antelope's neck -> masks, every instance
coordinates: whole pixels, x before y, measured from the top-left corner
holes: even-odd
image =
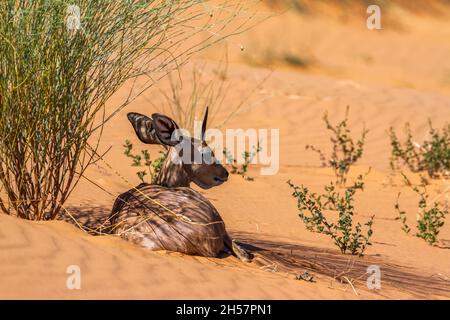
[[[170,148],[167,156],[164,162],[155,184],[170,188],[179,187],[189,187],[190,183],[190,180],[188,175],[183,168],[183,165],[180,163],[175,163],[171,160],[176,156],[176,148]]]

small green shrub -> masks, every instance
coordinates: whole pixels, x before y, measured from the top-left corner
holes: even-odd
[[[403,165],[407,166],[412,172],[417,172],[426,171],[431,178],[442,176],[449,176],[450,168],[450,124],[447,125],[440,131],[434,128],[429,120],[429,139],[420,144],[414,141],[409,123],[405,123],[406,140],[402,143],[398,138],[392,126],[389,131],[392,149],[390,165],[393,170],[399,169]]]
[[[155,160],[151,161],[150,152],[147,150],[141,150],[141,152],[136,154],[131,153],[133,149],[133,145],[128,139],[123,146],[125,147],[124,154],[128,157],[132,159],[132,166],[136,167],[145,168],[135,173],[142,182],[145,182],[144,177],[150,174],[150,183],[155,183],[158,176],[162,168],[163,163],[167,156],[167,152],[159,151],[159,157]]]
[[[422,185],[420,188],[417,186],[412,188],[419,196],[418,207],[419,211],[416,228],[417,228],[416,236],[426,241],[428,244],[433,245],[438,241],[437,237],[445,222],[445,217],[449,212],[448,203],[442,204],[434,201],[432,205],[429,204],[429,195],[426,190],[426,187]],[[398,213],[396,220],[400,220],[402,224],[402,229],[406,234],[410,233],[411,229],[407,223],[406,212],[400,209],[399,201],[400,193],[399,193],[395,207]]]
[[[349,108],[347,106],[344,120],[343,120],[334,127],[329,121],[327,112],[324,114],[323,119],[326,125],[327,129],[331,131],[332,135],[330,139],[333,146],[331,155],[328,159],[322,151],[311,145],[307,145],[306,148],[316,152],[319,154],[323,166],[328,166],[332,167],[337,178],[337,185],[344,185],[347,180],[347,175],[352,164],[356,163],[363,155],[365,139],[368,131],[364,128],[360,139],[355,142],[351,135],[351,131],[348,127],[348,118]]]
[[[226,161],[231,167],[230,174],[238,174],[242,176],[245,180],[252,181],[255,179],[247,175],[248,167],[252,162],[254,158],[261,150],[260,142],[256,145],[258,146],[254,146],[252,152],[246,151],[241,155],[244,161],[240,167],[238,166],[236,158],[234,159],[230,151],[225,148],[223,151]]]
[[[301,68],[305,68],[309,66],[311,62],[307,59],[294,54],[289,52],[285,53],[284,53],[281,58],[283,62],[291,66]]]
[[[374,218],[373,216],[364,224],[367,228],[366,233],[363,235],[362,225],[358,223],[354,225],[353,218],[355,214],[355,210],[353,205],[355,193],[359,190],[363,190],[364,186],[363,177],[360,176],[354,185],[346,189],[343,195],[336,191],[336,185],[332,182],[325,187],[325,193],[319,194],[310,192],[307,187],[294,185],[291,181],[288,181],[289,186],[294,190],[292,194],[297,200],[298,211],[300,211],[299,216],[309,231],[315,232],[327,235],[332,238],[336,246],[344,253],[349,252],[353,255],[357,255],[362,256],[367,246],[371,244],[369,240],[373,233],[372,227]],[[324,210],[330,210],[338,213],[338,218],[336,222],[331,222],[325,217]]]

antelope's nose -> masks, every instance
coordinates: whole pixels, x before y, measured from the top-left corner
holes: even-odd
[[[222,168],[222,169],[218,175],[214,178],[217,181],[224,182],[228,180],[229,173],[228,172],[225,168]]]

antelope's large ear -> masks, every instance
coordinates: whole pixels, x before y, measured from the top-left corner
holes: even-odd
[[[208,107],[206,107],[206,109],[202,125],[202,129],[201,136],[202,141],[205,141],[205,137],[207,125],[208,113]]]
[[[174,146],[181,141],[182,137],[175,137],[174,132],[179,129],[179,128],[175,121],[168,117],[160,114],[156,113],[152,115],[153,121],[153,127],[155,131],[157,137],[160,142],[165,145],[170,146]]]
[[[143,142],[149,144],[160,144],[160,141],[159,141],[153,126],[153,120],[147,116],[137,113],[128,113],[127,117],[131,123],[139,139]]]

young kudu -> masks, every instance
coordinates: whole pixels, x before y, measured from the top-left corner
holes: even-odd
[[[191,182],[204,189],[220,185],[228,179],[228,172],[221,164],[217,162],[212,151],[204,140],[208,113],[207,109],[202,126],[202,140],[181,135],[177,124],[169,117],[154,113],[151,118],[137,113],[129,113],[128,117],[138,137],[143,143],[152,144],[160,144],[168,147],[168,154],[155,184],[144,183],[120,195],[115,202],[110,217],[112,233],[117,234],[129,241],[151,250],[166,250],[179,252],[192,255],[215,257],[221,252],[228,252],[247,262],[251,261],[251,255],[231,239],[226,230],[223,220],[213,205],[203,195],[189,187]]]

